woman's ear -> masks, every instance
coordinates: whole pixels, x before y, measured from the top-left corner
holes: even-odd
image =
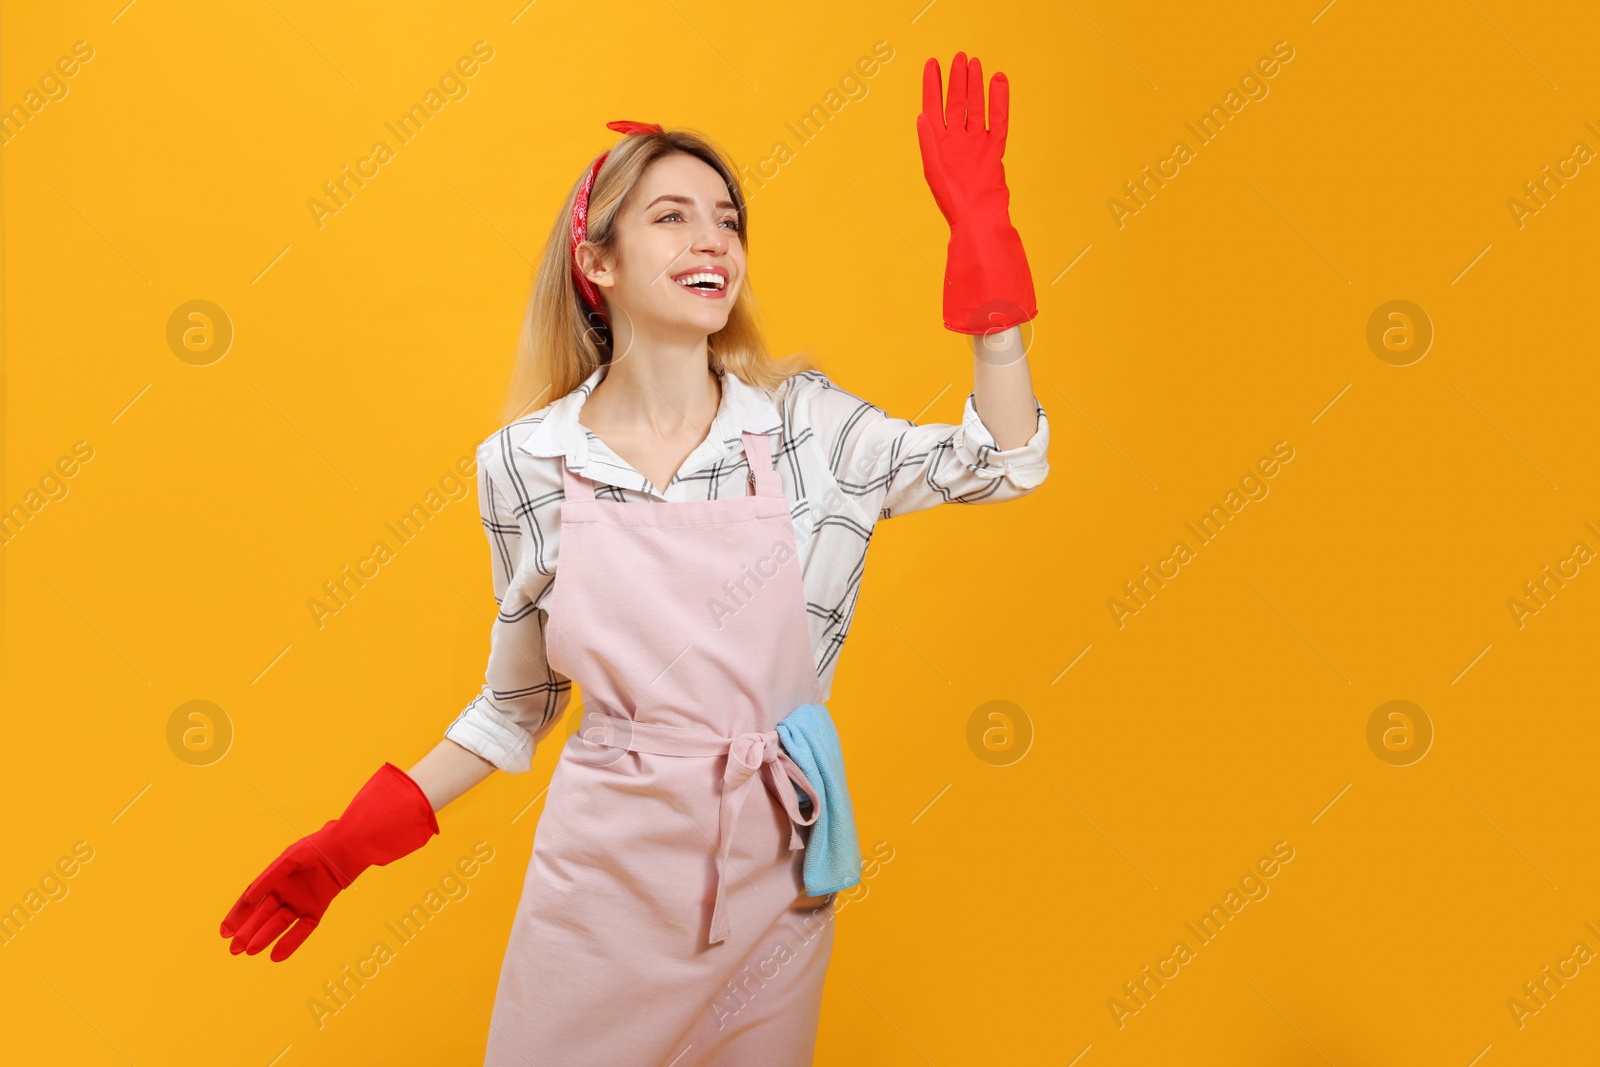
[[[590,241],[586,240],[575,249],[575,260],[580,271],[596,286],[603,289],[613,287],[615,283],[611,267],[605,261],[599,249]]]

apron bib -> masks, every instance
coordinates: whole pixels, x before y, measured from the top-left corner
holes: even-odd
[[[729,499],[641,504],[595,500],[592,482],[563,467],[562,534],[546,632],[550,666],[582,688],[584,713],[579,730],[568,737],[553,774],[502,968],[491,1024],[485,1067],[689,1067],[693,1065],[799,1067],[810,1064],[833,934],[831,897],[817,908],[804,891],[802,850],[819,807],[816,792],[780,746],[775,723],[801,704],[821,702],[790,509],[764,434],[742,434],[753,478],[753,493]],[[810,817],[800,816],[797,790],[811,797]]]

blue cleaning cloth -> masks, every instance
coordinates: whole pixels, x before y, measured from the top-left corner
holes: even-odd
[[[825,704],[808,704],[800,706],[775,725],[783,748],[819,794],[820,809],[806,845],[803,870],[807,894],[821,897],[861,882],[862,857],[846,777],[840,739]],[[802,791],[799,800],[804,815],[810,806],[809,798]]]

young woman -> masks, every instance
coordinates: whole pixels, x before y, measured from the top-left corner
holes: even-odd
[[[769,360],[757,329],[748,274],[749,218],[732,163],[698,134],[641,123],[610,123],[627,136],[584,172],[552,232],[530,304],[511,422],[479,446],[480,496],[498,603],[484,688],[409,773],[385,763],[338,818],[292,846],[243,893],[220,927],[233,950],[287,959],[357,874],[415,851],[439,831],[434,813],[496,770],[527,772],[534,750],[562,722],[575,680],[584,690],[584,730],[570,735],[557,760],[503,962],[485,1059],[489,1067],[810,1064],[832,938],[832,896],[808,897],[801,865],[819,795],[784,752],[774,725],[796,707],[827,701],[875,521],[947,502],[998,502],[1026,495],[1047,476],[1048,422],[1033,393],[1018,326],[1038,313],[1021,241],[1010,222],[1002,165],[1009,90],[996,73],[985,127],[981,65],[958,52],[945,101],[937,61],[927,60],[918,130],[925,175],[951,228],[944,295],[945,327],[974,336],[975,381],[960,425],[912,425],[841,389],[820,371]],[[835,285],[867,278],[864,258],[841,247]],[[813,806],[809,821],[797,810],[797,785]],[[517,420],[546,390],[555,400]]]

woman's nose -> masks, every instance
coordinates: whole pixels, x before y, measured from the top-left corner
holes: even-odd
[[[718,223],[713,223],[707,227],[703,227],[697,235],[695,246],[695,251],[718,254],[724,254],[728,248],[728,232]]]

